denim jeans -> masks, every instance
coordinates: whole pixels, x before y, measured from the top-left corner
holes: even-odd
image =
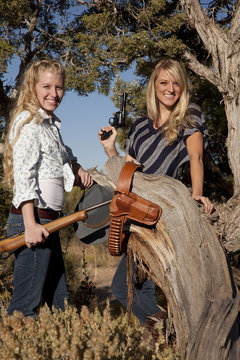
[[[64,302],[65,298],[69,303],[69,294],[66,281],[65,271],[61,247],[59,236],[57,232],[50,235],[44,244],[34,247],[28,248],[25,246],[15,251],[14,282],[14,288],[8,312],[8,314],[12,314],[14,310],[22,312],[26,316],[36,317],[40,302],[47,303],[49,307],[55,306],[56,308],[64,310]],[[7,223],[7,235],[12,236],[17,233],[24,231],[24,227],[22,215],[14,214],[10,214]],[[47,219],[40,219],[38,222],[42,224],[49,222]]]
[[[150,315],[150,316],[159,311],[157,304],[156,287],[154,282],[150,279],[146,280],[141,284],[137,284],[134,275],[136,271],[136,264],[132,260],[133,266],[133,276],[132,280],[133,288],[132,313],[143,323],[146,321],[146,317]],[[126,307],[128,303],[128,297],[127,274],[127,257],[124,253],[115,273],[114,277],[112,282],[111,289],[116,298]]]

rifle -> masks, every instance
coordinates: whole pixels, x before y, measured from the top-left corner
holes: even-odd
[[[125,126],[126,120],[126,102],[128,93],[124,92],[123,93],[120,97],[120,109],[119,111],[115,113],[114,117],[110,117],[109,122],[110,125],[115,127],[117,130],[120,126],[121,127]],[[111,136],[112,135],[112,131],[106,132],[108,131],[103,131],[103,133],[101,136],[101,140],[105,140]]]
[[[50,234],[54,232],[58,231],[66,227],[71,225],[76,222],[86,220],[87,216],[87,212],[97,208],[105,205],[111,202],[111,200],[109,200],[104,202],[90,207],[84,210],[78,211],[69,215],[65,216],[62,217],[50,222],[47,223],[43,225],[48,231]],[[7,252],[14,250],[23,246],[26,245],[24,235],[24,233],[21,233],[9,238],[0,241],[0,253]]]

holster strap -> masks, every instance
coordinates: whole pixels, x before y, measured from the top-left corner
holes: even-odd
[[[133,175],[136,170],[142,168],[142,166],[143,165],[132,162],[128,161],[130,162],[126,162],[121,172],[119,177],[117,186],[116,191],[122,193],[128,194],[129,193],[131,188]]]
[[[116,256],[120,255],[125,251],[126,245],[126,240],[123,227],[125,222],[129,219],[145,225],[151,226],[156,224],[161,214],[161,208],[156,204],[144,199],[131,191],[132,180],[134,172],[143,166],[132,162],[126,162],[121,171],[118,181],[117,187],[115,191],[109,208],[111,217],[109,237],[109,250],[111,255]]]

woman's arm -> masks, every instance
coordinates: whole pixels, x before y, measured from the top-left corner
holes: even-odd
[[[117,156],[118,154],[115,144],[117,136],[118,135],[116,129],[112,126],[108,125],[110,126],[104,127],[102,127],[100,132],[98,133],[98,137],[106,152],[109,158],[114,157],[112,156]],[[108,131],[112,131],[112,135],[108,138],[104,140],[101,139],[101,135],[103,134],[103,131],[110,132]]]
[[[128,161],[136,163],[138,163],[137,160],[132,157],[128,154],[126,154],[125,159],[126,163]]]
[[[37,223],[35,219],[34,212],[34,204],[33,200],[29,200],[22,203],[20,207],[21,207],[24,222],[25,230],[24,236],[27,247],[29,248],[32,246],[36,246],[37,244],[44,243],[46,238],[50,235],[46,228],[42,225]]]
[[[14,192],[13,203],[16,208],[19,208],[20,205],[26,201],[31,200],[35,200],[37,204],[39,198],[38,193],[39,188],[37,179],[38,179],[37,173],[38,165],[40,157],[40,139],[38,125],[32,122],[24,125],[21,130],[18,138],[16,142],[13,146],[13,162],[14,184],[15,185]]]
[[[213,209],[213,205],[210,200],[202,195],[203,189],[203,181],[204,177],[203,162],[202,158],[203,156],[203,136],[201,132],[195,132],[194,134],[188,137],[186,141],[187,149],[190,160],[190,171],[192,186],[192,196],[194,200],[199,201],[205,206],[205,212],[209,214]]]
[[[98,134],[99,139],[105,150],[109,158],[113,157],[118,155],[115,144],[117,136],[117,132],[115,128],[111,126],[106,126],[108,127],[103,127],[99,133]],[[108,139],[102,140],[101,141],[101,136],[103,132],[104,131],[108,132],[111,131],[112,129],[112,134]],[[137,163],[136,159],[135,159],[128,154],[126,154],[125,159],[126,163],[128,161],[135,162]]]
[[[74,184],[75,186],[79,186],[82,188],[89,188],[92,186],[93,182],[93,180],[90,174],[82,168],[80,164],[78,164],[74,159],[72,162],[72,169],[75,176],[75,180]]]

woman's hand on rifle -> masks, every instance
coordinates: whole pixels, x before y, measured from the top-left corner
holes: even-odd
[[[31,199],[31,201],[27,201],[21,204],[21,208],[24,222],[25,230],[24,236],[25,238],[26,245],[29,249],[33,246],[37,246],[39,244],[44,244],[49,235],[49,233],[46,228],[42,225],[37,223],[35,219],[34,210],[34,203]]]

